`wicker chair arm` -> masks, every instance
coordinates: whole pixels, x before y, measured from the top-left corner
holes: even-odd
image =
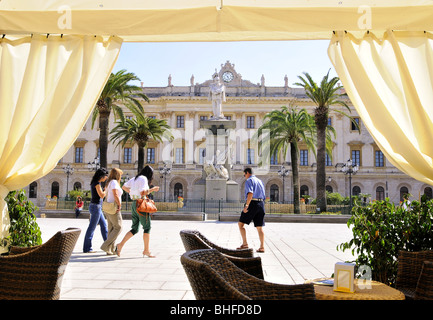
[[[226,258],[239,268],[246,272],[247,273],[259,279],[264,279],[264,277],[261,259],[260,257],[253,257],[247,258],[235,257],[223,254]]]

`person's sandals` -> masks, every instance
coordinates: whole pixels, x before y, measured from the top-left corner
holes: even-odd
[[[150,258],[154,258],[157,256],[152,255],[150,252],[148,253],[143,252],[143,259],[146,255],[146,257]]]
[[[265,252],[264,248],[260,248],[255,251],[258,253],[264,253]]]
[[[250,248],[248,246],[248,244],[242,244],[241,246],[237,248],[237,250],[246,249]]]

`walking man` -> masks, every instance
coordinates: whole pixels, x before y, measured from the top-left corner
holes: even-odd
[[[238,249],[248,248],[248,245],[246,235],[245,224],[249,225],[252,220],[258,232],[260,242],[260,246],[257,252],[261,253],[265,252],[264,247],[264,233],[262,228],[265,224],[264,220],[265,212],[264,208],[265,190],[262,181],[254,175],[251,168],[246,168],[244,171],[244,177],[247,179],[245,185],[245,197],[246,201],[239,220],[238,224],[243,242],[241,246]]]

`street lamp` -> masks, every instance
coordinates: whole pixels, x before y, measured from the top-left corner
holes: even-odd
[[[100,167],[100,162],[99,157],[95,157],[93,161],[92,162],[88,162],[88,167],[89,171],[97,171]]]
[[[166,200],[166,176],[171,174],[171,169],[167,167],[165,163],[164,162],[164,167],[160,167],[159,169],[161,176],[161,178],[164,178],[164,203]]]
[[[281,166],[280,170],[278,170],[278,176],[279,174],[282,178],[283,182],[283,203],[285,203],[285,192],[284,194],[285,188],[285,180],[284,178],[289,175],[289,169],[285,169],[284,166]]]
[[[349,159],[346,164],[344,164],[341,170],[344,174],[349,175],[349,185],[350,203],[350,211],[352,208],[352,190],[351,183],[352,175],[355,175],[359,169],[358,165],[357,164],[353,165],[353,163],[351,159]]]
[[[69,165],[71,164],[67,164],[67,166],[63,168],[64,171],[67,176],[67,180],[66,193],[66,198],[68,198],[68,188],[69,180],[69,176],[73,174],[74,170],[74,168]]]

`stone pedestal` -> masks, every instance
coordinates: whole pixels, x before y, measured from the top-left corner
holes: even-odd
[[[206,140],[206,158],[204,167],[210,163],[218,171],[226,171],[227,176],[225,177],[221,176],[219,172],[204,174],[206,183],[205,190],[206,200],[212,200],[235,201],[239,200],[239,187],[237,183],[231,179],[231,152],[229,144],[229,130],[236,128],[236,121],[221,119],[212,119],[208,120],[200,120],[200,127],[206,129],[207,129]]]

